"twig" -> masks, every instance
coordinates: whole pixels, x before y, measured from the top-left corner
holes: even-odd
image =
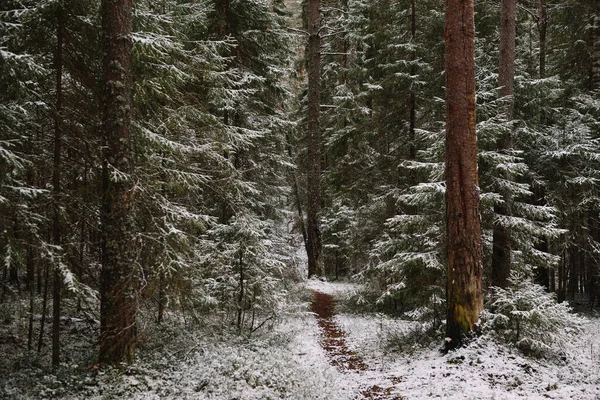
[[[264,325],[267,321],[272,320],[275,316],[276,315],[272,315],[266,319],[250,332],[253,333]]]
[[[306,31],[290,27],[285,27],[289,30],[293,32],[301,33],[302,34],[307,36],[310,34]]]

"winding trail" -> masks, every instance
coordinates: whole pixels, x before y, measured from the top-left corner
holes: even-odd
[[[367,365],[361,357],[349,349],[346,343],[346,334],[334,320],[334,299],[332,295],[313,290],[313,299],[311,305],[311,309],[316,315],[319,327],[321,328],[321,346],[327,352],[331,364],[336,367],[342,372],[350,372],[361,373],[369,369]],[[394,387],[382,387],[378,385],[374,385],[365,389],[361,393],[363,399],[380,400],[403,400],[400,396],[392,393]]]

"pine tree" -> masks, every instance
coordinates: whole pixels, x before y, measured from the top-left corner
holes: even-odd
[[[475,42],[474,5],[472,1],[461,1],[447,0],[446,5],[446,87],[447,95],[446,160],[446,210],[448,242],[447,306],[446,347],[450,349],[461,345],[465,336],[478,331],[479,315],[483,308],[482,277],[483,270],[481,234],[479,218],[479,199],[477,169],[475,121],[475,71],[474,46]]]
[[[505,103],[505,117],[507,121],[511,121],[513,116],[514,102],[512,98],[514,94],[516,24],[516,0],[503,0],[501,4],[499,60],[498,86],[500,87],[499,96]],[[491,285],[505,287],[510,273],[511,265],[511,249],[510,236],[506,226],[495,222],[493,233],[493,250],[491,270]],[[508,131],[500,136],[497,146],[499,152],[510,151],[513,146],[512,141],[512,133]],[[497,204],[494,208],[495,214],[506,215],[510,212],[504,204]]]
[[[60,247],[62,234],[61,230],[60,213],[61,183],[61,176],[62,162],[61,158],[63,129],[62,124],[62,118],[61,114],[63,105],[63,86],[62,82],[63,72],[63,54],[64,50],[63,46],[65,29],[64,24],[65,5],[59,3],[56,13],[56,36],[57,40],[55,57],[56,89],[56,94],[54,114],[53,174],[52,172],[53,198],[52,236],[54,246]],[[53,280],[53,308],[52,331],[52,366],[57,367],[60,361],[60,317],[62,277],[58,264],[54,269]]]
[[[20,136],[23,146],[20,151],[26,161],[27,167],[23,176],[28,185],[54,189],[39,191],[40,196],[28,203],[28,214],[36,218],[22,225],[27,228],[27,233],[23,232],[18,253],[23,254],[23,271],[28,289],[33,289],[37,267],[38,293],[44,292],[44,296],[39,343],[40,351],[43,343],[48,289],[52,287],[53,297],[53,351],[53,365],[58,365],[59,324],[61,297],[65,291],[81,297],[83,286],[74,280],[71,271],[72,255],[75,251],[75,232],[60,229],[71,222],[81,221],[78,210],[82,208],[73,191],[78,175],[80,166],[85,164],[79,144],[87,140],[81,122],[96,121],[93,102],[89,100],[84,78],[80,72],[85,68],[75,61],[84,51],[74,43],[89,43],[91,27],[76,16],[88,12],[89,2],[70,1],[67,8],[63,2],[40,2],[33,6],[8,4],[11,10],[2,15],[13,20],[3,37],[7,48],[21,59],[21,73],[12,76],[14,88],[27,88],[26,95],[13,98],[14,104],[26,115],[13,133]],[[32,339],[34,320],[30,319],[30,346]],[[32,295],[29,306],[36,304]],[[26,221],[31,218],[21,215],[21,220]],[[52,272],[53,280],[45,279]],[[43,268],[49,273],[40,273]],[[25,58],[20,53],[29,54]]]
[[[36,176],[35,148],[39,146],[44,148],[39,137],[39,126],[35,116],[44,113],[48,110],[47,105],[37,100],[43,92],[42,78],[51,73],[46,64],[32,54],[23,55],[22,26],[19,16],[20,6],[8,1],[0,7],[2,19],[8,23],[0,25],[1,40],[0,45],[0,81],[4,89],[0,95],[0,123],[3,127],[0,139],[0,213],[2,217],[0,223],[0,255],[3,261],[3,279],[5,283],[0,298],[5,299],[9,287],[16,285],[18,290],[18,273],[26,256],[26,250],[30,245],[39,249],[44,238],[40,234],[44,215],[43,210],[35,206],[41,196],[46,198],[47,192],[38,188]],[[33,290],[33,272],[27,274],[26,284],[29,290]],[[33,83],[26,85],[26,80]]]
[[[102,1],[102,25],[105,54],[104,63],[104,95],[103,130],[105,145],[103,165],[103,204],[102,217],[103,229],[101,281],[100,288],[101,304],[100,363],[118,363],[124,361],[133,361],[136,337],[135,323],[137,308],[137,286],[134,266],[135,262],[131,239],[133,228],[130,212],[136,197],[136,189],[132,183],[133,162],[132,158],[131,109],[132,101],[131,94],[132,24],[133,2],[128,0],[114,2]]]
[[[307,21],[308,28],[307,61],[308,66],[307,133],[307,221],[306,225],[307,235],[306,247],[308,259],[308,277],[321,273],[321,231],[318,213],[321,207],[321,142],[320,109],[321,105],[320,96],[321,87],[320,83],[321,69],[321,29],[320,0],[309,0],[308,4]]]

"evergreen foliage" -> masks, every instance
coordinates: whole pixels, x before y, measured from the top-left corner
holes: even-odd
[[[506,340],[513,343],[524,352],[537,356],[551,356],[557,353],[567,345],[577,333],[582,331],[584,320],[571,312],[572,308],[567,303],[557,303],[554,294],[548,292],[541,286],[534,283],[522,275],[514,274],[509,280],[511,285],[506,289],[494,287],[492,307],[496,313],[490,315],[490,324],[495,331]]]
[[[307,67],[300,5],[278,0],[160,0],[137,0],[133,17],[132,172],[111,170],[110,179],[132,183],[130,241],[134,251],[127,261],[135,279],[137,317],[169,324],[185,314],[199,323],[217,315],[237,332],[249,335],[282,310],[281,298],[304,272],[296,270],[295,228],[306,233],[306,182],[310,169],[306,147],[307,115]],[[320,223],[324,274],[337,279],[352,277],[366,284],[372,308],[423,321],[437,329],[444,322],[446,294],[446,251],[444,151],[444,3],[440,0],[322,0],[319,35],[321,43],[320,98]],[[476,55],[478,158],[484,252],[484,283],[490,284],[494,226],[509,231],[513,277],[508,288],[490,290],[495,325],[501,336],[538,355],[567,339],[559,333],[578,326],[563,301],[596,306],[599,288],[600,232],[600,122],[597,0],[524,2],[518,10],[514,110],[512,118],[505,118],[505,99],[499,99],[498,58],[500,8],[486,0],[476,5]],[[37,342],[43,355],[54,282],[51,272],[58,272],[65,315],[79,316],[95,326],[99,316],[102,226],[102,171],[106,144],[102,139],[102,77],[101,0],[4,0],[0,8],[0,310],[25,303],[30,317],[29,349]],[[57,80],[59,26],[63,26],[61,73]],[[62,150],[57,161],[53,150],[58,120]],[[498,144],[510,132],[513,142],[509,150]],[[53,242],[54,221],[62,233],[60,243]],[[60,180],[53,182],[53,171],[60,166]]]

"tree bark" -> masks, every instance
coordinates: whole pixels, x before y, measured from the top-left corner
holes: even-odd
[[[306,227],[304,219],[304,215],[302,207],[302,203],[297,176],[295,172],[291,170],[291,174],[293,194],[295,198],[295,203],[298,215],[298,219],[299,225],[302,235],[305,248],[307,248],[307,236]],[[290,139],[286,134],[287,149],[290,160],[294,160],[294,156],[291,143],[290,144]]]
[[[474,14],[474,0],[446,0],[445,29],[446,124],[446,208],[448,251],[446,350],[460,346],[465,338],[478,330],[479,315],[483,308],[482,281],[482,248],[479,207],[479,194],[477,168],[477,157],[474,48],[475,41]]]
[[[595,0],[595,12],[594,21],[593,38],[592,71],[592,91],[600,92],[600,0]]]
[[[537,21],[539,37],[539,75],[540,79],[545,78],[546,74],[546,47],[547,27],[549,19],[546,9],[545,0],[538,0],[537,6],[538,10],[538,17]]]
[[[28,277],[29,285],[29,307],[28,330],[28,344],[27,346],[28,350],[32,350],[33,346],[33,342],[34,304],[35,295],[34,294],[33,270],[35,267],[35,263],[33,247],[30,243],[27,246],[26,260],[28,275],[29,277],[29,271],[31,271],[31,281]]]
[[[80,232],[79,254],[76,271],[77,273],[77,278],[79,282],[83,282],[83,274],[84,256],[86,245],[86,222],[87,224],[86,215],[87,213],[85,207],[81,207],[81,212],[80,225],[81,223]],[[88,191],[87,172],[87,160],[85,160],[84,165],[83,176],[83,180],[82,184],[83,190]],[[78,296],[77,303],[77,311],[81,311],[81,298],[82,297]]]
[[[40,329],[38,341],[37,352],[40,353],[43,345],[43,341],[45,325],[47,306],[49,279],[49,267],[47,262],[45,262],[44,271],[43,297],[42,304],[42,312],[40,324]]]
[[[596,95],[596,99],[600,94],[600,0],[594,0],[593,20],[594,24],[593,35],[593,43],[591,79],[591,96]],[[594,302],[597,296],[598,280],[600,269],[599,265],[591,259],[589,261],[589,291],[590,307],[594,307]],[[600,236],[599,221],[600,215],[597,211],[593,209],[589,211],[588,219],[589,233],[592,239],[597,242],[600,241]]]
[[[320,102],[320,62],[321,57],[320,20],[320,0],[308,0],[308,44],[307,48],[308,62],[308,107],[307,148],[308,152],[307,191],[307,236],[306,247],[308,259],[308,277],[320,273],[321,237],[320,226],[318,214],[321,206],[321,190],[320,186],[321,164]]]
[[[31,351],[33,347],[33,319],[34,305],[35,295],[33,294],[33,290],[29,290],[29,315],[27,327],[27,350]],[[27,258],[31,257],[31,246],[26,246],[28,247],[27,252]]]
[[[163,272],[159,272],[158,279],[158,306],[157,325],[162,323],[167,301],[165,293],[165,280]]]
[[[416,160],[416,136],[415,132],[416,124],[416,92],[414,85],[413,83],[411,86],[409,104],[409,137],[410,141],[409,148],[409,156],[411,160]],[[411,41],[414,43],[416,35],[416,0],[411,0],[411,14],[410,18],[411,22]],[[417,73],[415,64],[416,56],[416,50],[412,50],[410,56],[411,60],[410,73],[413,78]]]
[[[239,333],[241,334],[242,330],[243,317],[244,309],[244,298],[245,294],[244,279],[244,272],[243,255],[242,250],[240,250],[239,259],[239,291],[237,309],[237,328]]]
[[[131,205],[134,200],[134,191],[131,180],[132,166],[132,136],[130,130],[131,113],[132,15],[133,0],[102,0],[102,29],[104,45],[104,56],[103,67],[104,75],[103,118],[102,125],[105,148],[103,167],[102,262],[100,290],[101,302],[101,322],[99,362],[115,364],[133,359],[136,340],[135,317],[137,309],[137,296],[134,272],[134,259],[132,250]]]
[[[35,264],[31,242],[27,244],[26,268],[26,288],[29,292],[34,293],[35,289]],[[28,240],[32,240],[31,236]]]
[[[501,99],[506,123],[513,119],[514,102],[513,98],[514,92],[515,58],[516,28],[516,0],[501,0],[501,10],[499,56],[499,71],[498,75],[499,97]],[[511,269],[511,239],[507,227],[495,221],[493,232],[493,249],[491,271],[491,285],[506,288]],[[498,152],[505,153],[511,150],[513,146],[512,132],[508,131],[499,137],[497,143]],[[494,205],[494,215],[510,215],[509,203],[510,199],[506,197],[511,194],[503,193],[505,203]]]

